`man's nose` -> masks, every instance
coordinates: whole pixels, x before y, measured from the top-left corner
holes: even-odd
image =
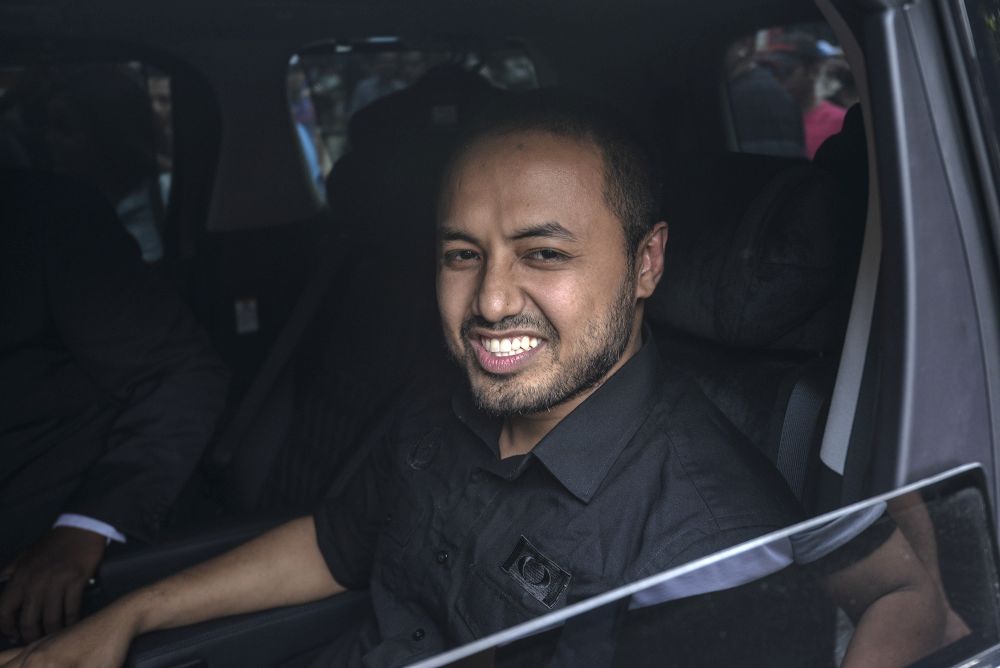
[[[488,263],[484,266],[474,305],[474,313],[491,322],[497,322],[508,316],[521,313],[524,305],[524,299],[522,291],[516,281],[510,268],[496,262]]]

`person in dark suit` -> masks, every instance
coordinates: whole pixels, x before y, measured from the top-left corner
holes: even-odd
[[[142,263],[135,241],[127,234],[113,208],[96,191],[62,177],[18,171],[0,171],[0,368],[0,580],[8,580],[0,593],[0,630],[10,641],[29,641],[76,620],[85,583],[94,574],[110,541],[152,541],[213,432],[225,401],[229,375],[203,333],[174,291]]]

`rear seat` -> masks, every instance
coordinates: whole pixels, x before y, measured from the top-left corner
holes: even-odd
[[[848,315],[864,222],[840,180],[822,168],[801,160],[740,154],[728,154],[684,160],[683,170],[667,181],[667,220],[671,223],[663,281],[647,306],[647,316],[667,360],[691,375],[719,409],[776,465],[807,509],[817,509],[818,447]]]
[[[445,348],[438,331],[434,283],[434,222],[438,182],[460,123],[499,92],[478,75],[451,64],[432,69],[412,87],[380,99],[354,116],[349,127],[350,150],[337,164],[326,183],[335,232],[327,245],[328,263],[342,262],[343,267],[321,274],[323,297],[317,301],[287,361],[260,406],[249,408],[251,419],[221,441],[215,460],[225,472],[224,502],[238,510],[276,509],[291,512],[310,511],[341,471],[349,469],[359,440],[420,369],[442,362]]]

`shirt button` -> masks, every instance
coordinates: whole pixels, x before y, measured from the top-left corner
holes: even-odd
[[[411,636],[414,641],[418,641],[422,640],[425,636],[425,632],[422,628],[418,628],[412,632],[412,636]]]
[[[436,554],[436,559],[437,563],[443,565],[447,563],[449,559],[449,554],[446,550],[441,550]]]

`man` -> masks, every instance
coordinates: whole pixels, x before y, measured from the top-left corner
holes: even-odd
[[[370,587],[375,617],[322,658],[328,663],[403,664],[791,523],[797,512],[778,476],[687,380],[662,368],[653,342],[642,331],[643,304],[661,279],[667,227],[657,220],[657,177],[642,145],[610,117],[584,104],[541,93],[518,98],[473,131],[450,167],[441,196],[437,293],[447,347],[466,378],[457,392],[441,376],[415,389],[374,438],[369,463],[344,495],[325,504],[315,516],[295,520],[223,556],[127,596],[75,628],[3,659],[100,666],[120,664],[131,638],[138,633],[263,608],[315,600],[348,589]]]
[[[0,330],[0,583],[0,632],[9,640],[31,641],[76,620],[86,582],[94,575],[110,541],[152,541],[211,436],[225,400],[228,375],[204,334],[175,292],[142,263],[137,247],[110,206],[95,190],[65,178],[39,173],[0,170]]]
[[[729,98],[736,138],[741,152],[780,156],[801,157],[804,152],[804,135],[801,110],[769,67],[763,66],[758,62],[759,55],[755,50],[753,34],[740,40],[728,50],[726,63],[729,83]]]
[[[846,109],[823,98],[818,94],[817,83],[823,76],[828,57],[819,47],[815,38],[805,34],[794,33],[784,37],[765,54],[765,63],[772,69],[801,111],[804,136],[805,157],[811,160],[826,139],[840,131],[843,125]]]

